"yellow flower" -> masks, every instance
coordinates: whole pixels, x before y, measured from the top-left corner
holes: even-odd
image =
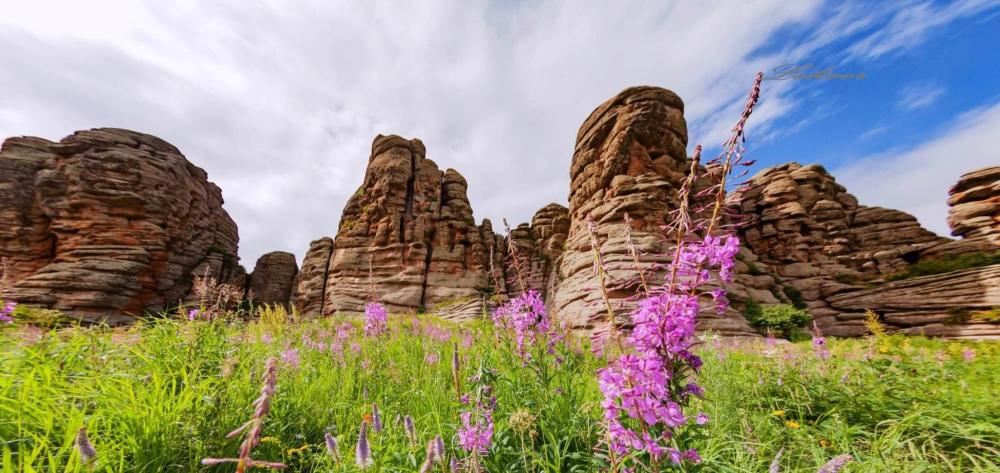
[[[784,417],[785,415],[785,411],[783,410],[777,410],[773,412],[772,411],[772,415],[779,417]]]
[[[291,456],[295,454],[299,453],[309,448],[309,444],[305,444],[297,448],[294,448],[287,450],[287,456]]]
[[[785,421],[785,425],[789,428],[794,429],[798,429],[801,425],[797,422],[792,420]]]
[[[260,439],[261,444],[262,443],[277,443],[278,439],[274,437],[270,436],[266,437],[264,437]]]
[[[822,438],[819,441],[820,446],[821,446],[825,448],[830,446],[832,444],[831,443],[828,439]]]

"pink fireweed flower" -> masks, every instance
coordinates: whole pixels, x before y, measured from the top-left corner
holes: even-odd
[[[826,347],[826,339],[814,321],[813,326],[812,344],[814,352],[818,358],[824,360],[830,357],[831,355],[829,351]]]
[[[195,308],[188,310],[187,317],[189,321],[193,321],[197,319],[200,314],[200,310],[196,308]]]
[[[17,306],[16,302],[5,302],[0,310],[0,322],[11,324],[13,323],[12,315]]]
[[[457,432],[460,448],[476,455],[486,454],[492,444],[492,438],[494,430],[493,413],[496,406],[496,399],[490,395],[492,390],[490,386],[486,385],[479,390],[478,400],[473,408],[460,414],[462,425]],[[468,395],[462,397],[468,402]]]
[[[820,468],[816,473],[837,473],[841,471],[847,463],[853,461],[853,457],[849,454],[842,454],[832,459]]]
[[[562,333],[553,327],[546,313],[544,302],[539,291],[531,288],[495,310],[492,317],[495,325],[499,328],[513,330],[518,352],[524,362],[531,360],[530,348],[538,341],[539,337],[546,337],[548,353],[554,353],[554,345],[563,339]]]
[[[368,441],[367,428],[368,423],[366,421],[362,421],[359,431],[358,439],[356,449],[356,463],[360,468],[365,469],[372,465],[372,458],[370,448]]]
[[[385,308],[381,303],[372,301],[366,304],[365,309],[365,320],[364,331],[367,336],[378,336],[387,332],[387,312]]]
[[[698,413],[696,417],[696,424],[699,425],[704,425],[708,423],[709,421],[709,416],[704,413]]]
[[[976,356],[976,352],[974,349],[970,348],[965,348],[962,353],[964,362],[971,362],[975,360]]]
[[[281,361],[286,364],[294,368],[298,368],[300,364],[300,358],[298,349],[290,348],[290,347],[281,353]]]
[[[437,364],[439,361],[439,355],[435,352],[431,352],[426,355],[424,360],[426,364],[431,365]]]

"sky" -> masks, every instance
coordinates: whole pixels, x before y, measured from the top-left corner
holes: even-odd
[[[294,2],[250,0],[205,2],[0,0],[0,138],[28,135],[57,140],[83,128],[120,127],[153,134],[175,145],[223,189],[225,208],[239,225],[241,262],[251,268],[259,255],[274,250],[292,251],[300,261],[312,239],[335,235],[342,208],[361,183],[372,140],[379,133],[421,138],[432,161],[465,175],[476,219],[526,221],[547,202],[567,204],[570,165],[577,128],[596,106],[630,85],[657,85],[673,90],[683,98],[691,143],[716,151],[738,115],[756,71],[766,72],[761,104],[748,125],[748,158],[757,160],[757,169],[784,162],[821,163],[864,204],[897,208],[914,214],[925,227],[946,235],[947,190],[963,172],[1000,163],[1000,13],[1000,0],[845,2],[767,0],[719,2],[660,1],[452,0],[409,2],[302,0]],[[777,72],[792,65],[813,72],[829,70],[845,78],[781,80]]]

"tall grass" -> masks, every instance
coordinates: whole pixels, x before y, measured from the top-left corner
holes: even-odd
[[[6,348],[0,355],[0,472],[233,471],[233,465],[201,466],[200,458],[234,456],[241,440],[224,437],[251,416],[265,360],[297,350],[299,364],[282,363],[278,370],[278,387],[255,457],[288,464],[290,471],[359,471],[352,460],[358,427],[375,402],[387,427],[370,438],[375,462],[370,471],[415,472],[424,460],[424,447],[436,434],[444,437],[449,457],[463,457],[455,438],[460,411],[449,360],[458,349],[462,384],[475,374],[492,373],[497,401],[493,446],[480,461],[487,471],[574,472],[600,471],[607,466],[599,447],[603,434],[595,370],[606,364],[574,340],[559,348],[543,370],[524,363],[513,340],[483,323],[460,327],[426,318],[391,317],[389,335],[366,338],[354,324],[349,337],[337,343],[340,318],[298,324],[273,314],[262,322],[152,320],[123,330],[73,328],[45,333],[40,340],[27,341],[9,328],[0,338]],[[836,454],[851,453],[857,460],[844,471],[1000,471],[1000,403],[997,399],[999,349],[994,345],[890,337],[878,343],[866,340],[835,340],[830,360],[815,359],[808,344],[767,347],[762,342],[722,345],[716,342],[700,345],[706,362],[701,378],[708,398],[692,406],[712,418],[696,446],[704,458],[704,471],[764,472],[778,450],[783,448],[782,472],[812,472]],[[96,461],[85,467],[73,442],[79,428],[85,427],[98,454]],[[325,449],[324,433],[335,435],[343,461],[339,467]],[[406,437],[401,418],[412,415],[419,438],[415,444]]]

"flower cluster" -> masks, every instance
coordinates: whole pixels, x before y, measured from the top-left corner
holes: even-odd
[[[1,308],[0,306],[0,322],[9,324],[13,323],[12,313],[13,313],[17,305],[15,302],[5,302]]]
[[[460,414],[462,425],[458,432],[458,438],[461,448],[476,455],[485,454],[490,449],[494,429],[493,414],[496,404],[496,398],[489,396],[490,390],[489,386],[483,386],[483,395],[471,409]],[[467,396],[462,401],[469,402]]]
[[[530,349],[538,340],[541,335],[547,337],[548,351],[553,352],[554,344],[561,340],[561,333],[553,329],[545,310],[544,302],[539,291],[532,289],[521,294],[495,310],[492,317],[495,325],[500,328],[513,330],[517,346],[518,354],[526,361],[531,359]]]
[[[365,309],[365,318],[364,333],[368,336],[378,336],[384,334],[387,330],[387,312],[385,307],[381,303],[373,301],[366,304]]]

